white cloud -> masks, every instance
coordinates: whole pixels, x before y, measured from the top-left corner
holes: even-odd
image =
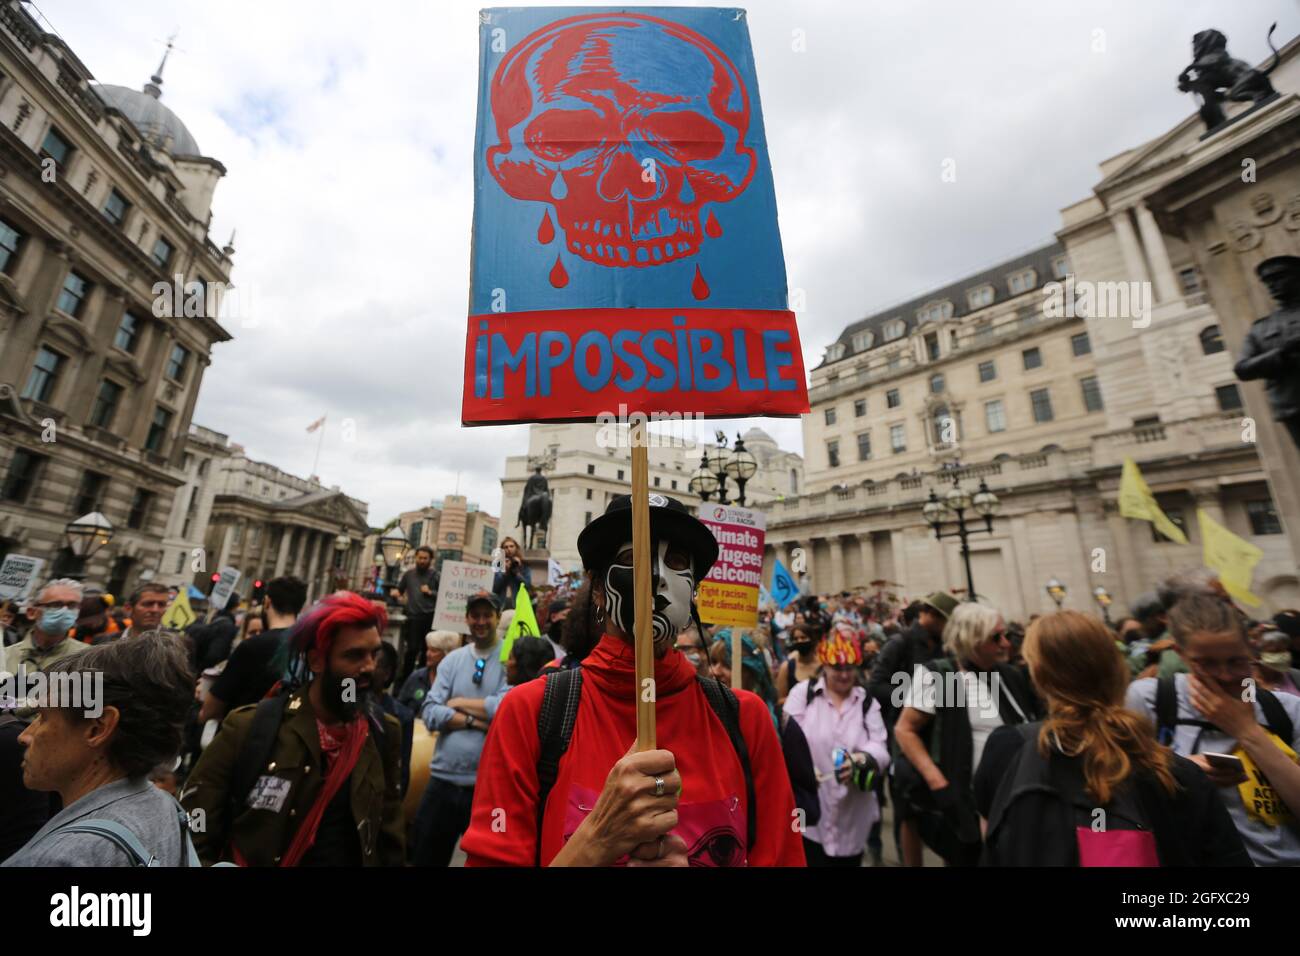
[[[252,456],[304,475],[309,470],[317,442],[304,428],[322,414],[330,416],[320,468],[322,479],[368,501],[375,523],[459,488],[491,512],[498,511],[504,457],[526,450],[526,429],[458,427],[467,296],[479,4],[463,3],[224,2],[114,3],[45,1],[42,10],[100,81],[139,87],[156,65],[163,35],[181,31],[163,83],[164,100],[230,172],[216,192],[212,233],[220,244],[238,227],[234,282],[253,294],[259,324],[214,350],[195,420],[232,435]],[[1152,138],[1195,109],[1173,82],[1190,57],[1191,33],[1214,25],[1228,34],[1233,56],[1261,60],[1267,24],[1280,19],[1278,37],[1294,36],[1298,18],[1285,0],[1231,6],[1207,2],[1044,4],[1039,2],[787,3],[759,0],[748,4],[790,283],[809,297],[800,330],[809,367],[849,321],[1046,240],[1059,226],[1058,209],[1088,195],[1101,160]],[[803,446],[797,420],[759,421],[786,448]],[[957,160],[957,183],[940,182],[940,162]],[[356,422],[355,443],[341,440],[344,419]],[[1106,53],[1091,52],[1096,29],[1105,30]],[[791,49],[795,29],[804,30],[806,53]],[[718,423],[732,433],[750,423]]]

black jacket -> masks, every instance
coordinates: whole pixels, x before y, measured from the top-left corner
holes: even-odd
[[[1240,380],[1266,379],[1266,391],[1274,417],[1280,419],[1300,416],[1300,318],[1285,318],[1276,313],[1254,321],[1243,342],[1233,371]]]
[[[1008,866],[1079,866],[1076,827],[1095,811],[1096,801],[1085,792],[1081,757],[1067,757],[1054,749],[1045,760],[1037,750],[1037,733],[1040,724],[999,728],[990,735],[974,784],[981,813],[989,820],[981,865]],[[1111,808],[1120,803],[1136,807],[1144,828],[1152,832],[1161,866],[1252,866],[1251,860],[1221,799],[1203,772],[1186,758],[1173,755],[1172,773],[1180,789],[1170,796],[1147,771],[1135,774],[1110,801]]]
[[[891,734],[901,708],[893,706],[896,686],[894,682],[895,674],[906,674],[911,680],[916,665],[928,662],[941,653],[939,641],[931,636],[919,623],[914,623],[908,630],[889,639],[879,653],[873,663],[869,678],[869,693],[880,703],[882,715]]]

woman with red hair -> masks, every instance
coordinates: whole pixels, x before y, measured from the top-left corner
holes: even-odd
[[[387,618],[385,610],[353,593],[340,591],[318,602],[295,626],[288,639],[294,659],[290,678],[276,687],[262,702],[232,711],[190,775],[180,799],[189,813],[202,809],[207,826],[195,836],[196,849],[205,864],[228,858],[242,865],[295,866],[401,865],[403,859],[400,762],[401,730],[397,719],[377,709],[370,690]]]

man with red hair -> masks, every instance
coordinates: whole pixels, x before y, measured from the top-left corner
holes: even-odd
[[[289,638],[297,677],[274,689],[262,702],[232,711],[190,775],[180,800],[196,821],[195,846],[205,865],[226,859],[247,866],[310,866],[401,865],[404,858],[400,779],[401,729],[396,719],[376,708],[370,687],[387,620],[385,610],[351,592],[339,592],[318,602],[295,626]]]

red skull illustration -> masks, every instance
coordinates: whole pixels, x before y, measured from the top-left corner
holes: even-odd
[[[649,267],[695,255],[705,234],[716,238],[722,231],[711,211],[701,225],[702,206],[732,200],[746,189],[756,169],[756,152],[745,142],[750,120],[749,98],[738,70],[713,42],[680,24],[641,14],[599,14],[564,18],[533,33],[506,53],[493,79],[491,102],[498,142],[487,151],[488,170],[506,192],[513,198],[551,203],[565,248],[585,260],[605,267]],[[543,217],[538,240],[550,243],[555,234],[548,217]],[[559,262],[551,277],[554,284],[563,285],[568,278]]]

